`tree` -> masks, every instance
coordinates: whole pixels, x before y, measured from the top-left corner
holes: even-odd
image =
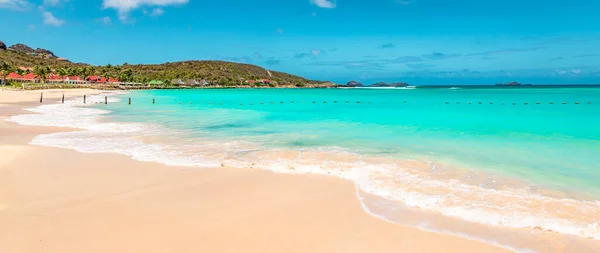
[[[13,72],[15,68],[11,65],[6,62],[2,62],[4,63],[0,64],[0,69],[2,77],[2,81],[3,89],[6,84],[6,76],[7,76],[12,72]]]
[[[50,67],[35,66],[34,69],[34,74],[40,78],[42,82],[42,87],[44,87],[45,81],[47,77],[48,74],[52,72],[51,71]]]
[[[87,78],[90,73],[90,71],[87,67],[83,66],[84,67],[80,67],[77,71],[77,72],[81,77],[84,81],[87,81]]]
[[[128,82],[131,81],[131,76],[132,78],[133,73],[131,69],[126,69],[120,72],[119,77],[120,81],[124,82]]]
[[[58,68],[57,70],[56,68],[56,72],[60,77],[64,77],[67,76],[68,72],[68,70],[64,68]]]

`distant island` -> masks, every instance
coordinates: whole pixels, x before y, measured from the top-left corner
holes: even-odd
[[[532,86],[532,84],[522,84],[518,82],[516,82],[512,81],[514,82],[504,83],[498,83],[494,85],[497,86],[512,86],[510,87],[519,86]]]
[[[19,87],[37,89],[40,84],[46,88],[61,87],[67,84],[71,87],[87,86],[91,85],[105,89],[142,88],[236,88],[326,88],[339,86],[331,82],[312,80],[291,74],[265,69],[256,65],[214,60],[200,60],[176,62],[168,62],[160,64],[130,64],[98,66],[84,63],[74,63],[65,58],[60,57],[50,50],[39,48],[34,49],[24,44],[16,44],[8,47],[4,42],[0,41],[0,83]]]
[[[340,87],[386,87],[405,87],[409,86],[409,84],[402,82],[392,83],[380,82],[369,85],[364,85],[364,84],[357,81],[350,81],[344,85],[340,85]]]

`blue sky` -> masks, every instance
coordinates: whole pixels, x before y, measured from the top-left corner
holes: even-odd
[[[214,59],[250,63],[319,80],[331,80],[339,83],[356,80],[368,83],[379,81],[404,81],[413,84],[488,84],[513,81],[529,83],[600,83],[600,0],[505,0],[501,1],[481,0],[188,0],[0,0],[0,39],[7,44],[24,43],[34,47],[46,48],[73,61],[95,64],[150,63],[202,59]]]

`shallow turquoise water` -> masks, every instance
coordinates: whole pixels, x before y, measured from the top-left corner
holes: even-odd
[[[580,89],[260,89],[212,90],[170,90],[136,91],[121,96],[121,102],[97,106],[112,111],[109,117],[117,121],[152,123],[166,128],[165,136],[178,136],[182,146],[207,138],[218,140],[244,140],[270,148],[327,148],[336,147],[371,156],[414,158],[451,165],[456,167],[517,178],[553,189],[575,191],[600,197],[600,163],[598,159],[600,146],[600,88]],[[127,98],[132,98],[132,105],[127,105]]]

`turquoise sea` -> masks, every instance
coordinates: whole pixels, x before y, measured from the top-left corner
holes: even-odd
[[[83,152],[118,152],[138,160],[159,162],[171,165],[214,168],[224,166],[246,169],[263,169],[281,173],[330,175],[353,181],[362,204],[369,213],[392,222],[399,215],[393,210],[417,210],[480,225],[551,232],[600,241],[600,88],[430,88],[356,89],[223,89],[135,91],[109,96],[108,104],[104,104],[104,95],[88,97],[85,106],[80,98],[63,105],[45,105],[31,110],[42,114],[13,117],[12,121],[33,125],[76,126],[83,131],[40,135],[31,144],[70,148]]]
[[[600,101],[600,89],[533,89],[247,89],[225,90],[159,90],[134,92],[121,96],[122,102],[99,107],[111,110],[110,117],[118,121],[151,123],[175,130],[192,142],[194,137],[230,140],[247,140],[267,148],[342,148],[361,154],[401,158],[416,157],[469,169],[493,172],[499,175],[512,176],[555,189],[576,191],[594,196],[600,196]],[[132,106],[125,103],[131,96]]]

